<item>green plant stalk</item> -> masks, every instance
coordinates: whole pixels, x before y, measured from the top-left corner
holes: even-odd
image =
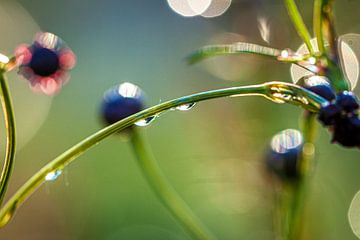
[[[326,75],[330,80],[332,86],[337,92],[351,89],[348,82],[347,82],[342,69],[340,66],[340,61],[337,42],[337,37],[334,25],[333,6],[334,0],[315,0],[314,5],[314,17],[313,21],[314,29],[314,33],[316,37],[321,57],[325,58],[327,65],[327,71]]]
[[[186,59],[188,64],[194,64],[211,57],[220,56],[224,56],[244,54],[253,54],[268,57],[277,60],[281,53],[281,50],[277,49],[250,43],[242,42],[235,42],[237,43],[228,44],[208,45],[201,48],[189,55]]]
[[[311,43],[311,36],[304,22],[294,1],[295,0],[284,0],[287,8],[288,13],[299,35],[302,39],[307,47],[311,55],[315,55],[315,52]]]
[[[193,52],[193,53],[186,57],[186,62],[191,65],[200,62],[209,58],[220,56],[233,56],[245,54],[251,54],[265,57],[270,58],[279,62],[288,63],[294,64],[307,70],[312,72],[312,69],[305,67],[302,63],[312,56],[308,54],[302,55],[290,55],[285,57],[281,56],[282,50],[277,49],[259,45],[250,43],[240,42],[236,42],[238,43],[229,44],[207,45]]]
[[[315,149],[314,145],[316,134],[316,114],[308,112],[304,112],[305,115],[303,120],[302,127],[304,139],[304,145],[302,153],[302,158],[299,166],[300,173],[300,177],[297,181],[289,183],[286,187],[286,189],[289,195],[289,209],[287,217],[288,226],[287,229],[287,240],[294,240],[301,239],[303,221],[305,200],[307,192],[309,191],[309,187],[310,183],[311,173],[314,167],[314,153]]]
[[[11,175],[14,163],[16,143],[15,121],[14,114],[11,99],[5,76],[4,75],[4,71],[0,69],[0,99],[4,115],[6,132],[6,139],[5,158],[4,163],[0,177],[0,207],[2,203],[7,189],[7,188]]]
[[[76,159],[80,155],[110,135],[128,127],[140,120],[153,116],[182,105],[207,100],[224,97],[231,97],[247,95],[252,96],[256,95],[264,97],[276,103],[288,103],[299,106],[310,111],[317,112],[323,104],[327,104],[327,100],[312,92],[293,84],[282,82],[270,82],[262,84],[247,86],[228,88],[208,91],[182,97],[162,103],[139,112],[100,130],[72,147],[47,164],[36,173],[23,185],[19,189],[8,201],[0,211],[0,227],[4,226],[11,218],[17,209],[45,180],[46,175],[57,170],[61,170]]]
[[[323,18],[322,12],[323,0],[314,0],[313,20],[313,24],[314,34],[316,38],[319,51],[321,55],[325,54],[325,48],[324,37],[322,31],[322,21],[323,23],[322,16]]]
[[[147,142],[138,130],[135,127],[130,133],[131,144],[137,159],[138,164],[143,174],[154,193],[172,215],[181,225],[185,230],[193,239],[202,240],[214,240],[216,239],[210,232],[194,214],[190,208],[186,203],[173,188],[166,178],[159,166]]]

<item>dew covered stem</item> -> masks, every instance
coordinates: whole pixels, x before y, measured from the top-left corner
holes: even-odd
[[[132,125],[139,120],[148,118],[179,106],[187,104],[224,97],[247,96],[262,96],[276,103],[288,103],[299,106],[313,112],[317,112],[323,104],[328,101],[314,93],[294,84],[282,82],[269,82],[264,84],[236,87],[208,91],[182,97],[159,104],[132,115],[124,119],[102,129],[73,146],[54,159],[42,168],[25,183],[8,201],[0,211],[0,227],[6,225],[22,202],[24,202],[39,186],[45,182],[45,178],[47,174],[63,168],[75,160],[77,157],[109,136]],[[277,92],[277,96],[273,95]],[[281,94],[285,95],[284,98]]]
[[[193,239],[202,240],[214,240],[216,239],[197,217],[194,214],[187,204],[173,188],[164,175],[151,151],[150,147],[145,139],[138,130],[134,128],[131,132],[130,137],[132,147],[136,156],[138,165],[151,188],[157,197],[164,205],[167,209]]]
[[[0,206],[1,206],[10,178],[14,163],[15,152],[16,144],[15,137],[16,139],[15,128],[15,121],[12,103],[11,98],[4,73],[4,71],[0,69],[0,99],[4,115],[6,132],[6,138],[5,157],[4,164],[1,172],[0,179]]]

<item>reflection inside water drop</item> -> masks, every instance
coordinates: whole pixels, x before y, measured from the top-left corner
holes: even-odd
[[[177,107],[174,109],[182,111],[187,111],[193,108],[196,104],[197,103],[188,103],[190,104],[185,104]]]
[[[54,171],[49,173],[45,176],[45,180],[48,181],[53,181],[55,180],[61,175],[62,171],[63,170],[56,170]]]
[[[156,116],[152,116],[138,121],[134,124],[141,127],[142,127],[146,126],[153,122],[155,120]]]

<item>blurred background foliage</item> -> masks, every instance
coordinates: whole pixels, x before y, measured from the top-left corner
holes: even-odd
[[[20,145],[8,196],[12,193],[43,165],[102,126],[98,113],[103,92],[114,85],[127,81],[139,85],[147,94],[149,106],[184,95],[205,90],[277,80],[290,81],[289,66],[253,56],[221,57],[193,66],[187,66],[183,57],[205,44],[244,41],[266,45],[259,32],[259,18],[265,19],[270,30],[268,40],[272,47],[297,49],[301,42],[291,24],[281,0],[234,0],[227,12],[218,18],[183,17],[175,13],[165,1],[117,0],[61,0],[0,0],[0,51],[10,55],[18,43],[30,43],[34,33],[40,30],[55,33],[65,40],[77,55],[79,64],[72,72],[72,78],[59,95],[52,98],[32,93],[25,82],[14,74],[9,75],[13,93]],[[220,239],[272,239],[272,213],[274,205],[274,184],[264,171],[262,158],[272,135],[285,128],[297,128],[302,111],[294,106],[276,105],[258,97],[215,100],[198,104],[192,111],[167,113],[145,128],[155,154],[163,170],[174,186],[195,212]],[[47,183],[25,202],[9,225],[0,230],[0,239],[104,239],[108,240],[121,239],[141,240],[146,239],[189,239],[151,192],[139,171],[128,143],[115,135],[92,149],[69,167],[57,181]],[[346,149],[329,143],[330,135],[321,127],[317,147],[317,167],[306,203],[304,239],[357,239],[351,231],[347,218],[348,207],[353,196],[360,188],[358,173],[360,168],[359,151]],[[346,0],[336,2],[337,33],[360,33],[359,15],[360,1]],[[308,27],[312,22],[312,1],[297,1]]]

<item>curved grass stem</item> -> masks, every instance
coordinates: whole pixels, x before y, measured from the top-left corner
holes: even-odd
[[[304,22],[294,1],[295,0],[284,0],[288,11],[288,13],[299,35],[302,39],[307,47],[311,55],[314,55],[315,53],[314,49],[311,43],[311,36]]]
[[[132,125],[138,121],[153,116],[182,105],[197,102],[224,97],[231,97],[247,95],[250,96],[256,95],[264,97],[276,103],[288,103],[296,105],[308,110],[315,112],[319,110],[322,104],[328,103],[325,99],[299,86],[293,84],[282,82],[269,82],[263,84],[239,87],[228,88],[204,92],[182,97],[159,104],[132,115],[126,118],[100,130],[72,147],[47,164],[28,180],[8,201],[0,211],[0,227],[4,226],[11,218],[16,210],[40,185],[46,181],[45,177],[50,173],[62,169],[73,161],[83,153],[107,137],[115,133]]]
[[[5,158],[3,167],[1,172],[0,179],[0,207],[1,205],[9,182],[13,167],[14,163],[16,143],[15,138],[16,138],[15,127],[15,121],[11,98],[9,91],[3,71],[0,71],[0,98],[2,107],[4,114],[6,133],[6,139]]]
[[[186,58],[187,64],[194,64],[211,57],[220,56],[227,56],[243,54],[251,54],[263,56],[272,58],[278,61],[278,58],[281,54],[281,50],[250,43],[242,42],[238,42],[230,44],[221,44],[204,46],[191,54]]]
[[[138,164],[144,176],[157,197],[164,205],[167,209],[193,239],[202,240],[214,240],[216,239],[195,215],[187,204],[173,188],[166,178],[159,166],[147,142],[138,130],[135,128],[131,130],[130,137],[133,149],[138,161]]]

